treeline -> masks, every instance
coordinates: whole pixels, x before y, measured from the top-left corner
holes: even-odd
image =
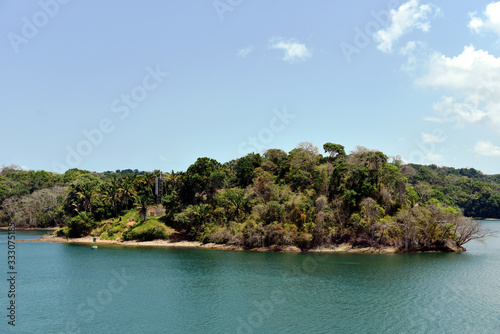
[[[413,186],[423,202],[433,198],[452,206],[459,208],[466,217],[491,218],[495,218],[500,219],[500,175],[486,175],[472,168],[465,168],[457,169],[449,167],[439,167],[435,165],[424,166],[412,164],[403,167],[401,171]]]
[[[76,217],[83,221],[98,221],[117,216],[123,211],[136,207],[144,216],[148,206],[153,203],[155,180],[160,174],[159,170],[151,173],[143,172],[127,172],[123,173],[115,172],[93,173],[85,170],[71,169],[62,174],[58,174],[42,171],[24,171],[16,166],[3,167],[0,173],[0,221],[4,226],[13,221],[18,227],[50,227],[70,225],[72,218]]]
[[[470,240],[484,235],[479,226],[464,219],[460,211],[462,207],[456,192],[441,189],[449,184],[459,187],[473,178],[466,175],[457,176],[446,175],[447,183],[441,182],[441,174],[431,166],[404,165],[397,158],[390,161],[382,152],[359,147],[348,155],[342,145],[330,143],[323,144],[324,155],[320,154],[318,148],[309,143],[302,143],[288,153],[278,149],[271,149],[262,154],[252,153],[238,159],[223,163],[207,157],[200,158],[185,171],[168,173],[136,171],[95,173],[72,169],[61,175],[40,171],[24,171],[11,167],[5,167],[0,174],[0,219],[3,225],[13,221],[19,226],[47,227],[52,226],[66,226],[65,231],[70,237],[88,234],[99,225],[95,222],[115,217],[122,217],[131,209],[137,210],[141,221],[145,221],[148,207],[159,201],[163,207],[165,214],[161,219],[165,224],[176,229],[184,238],[206,242],[225,243],[249,248],[294,245],[304,249],[347,242],[355,246],[395,246],[407,251],[444,248],[451,244],[459,246]],[[498,183],[493,179],[476,180],[490,185],[491,197],[498,194]],[[477,198],[476,192],[465,192],[469,198]],[[130,230],[122,236],[130,239],[133,234]]]
[[[119,170],[115,170],[115,172],[109,171],[104,172],[104,174],[109,175],[114,173],[122,175],[125,174],[129,174],[142,175],[148,173],[145,171],[140,171],[137,169],[133,169],[135,170],[129,169],[121,170],[117,169]]]

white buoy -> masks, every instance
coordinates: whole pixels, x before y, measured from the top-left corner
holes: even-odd
[[[93,240],[93,244],[91,248],[93,249],[97,249],[98,247],[96,244],[96,237],[94,237]]]

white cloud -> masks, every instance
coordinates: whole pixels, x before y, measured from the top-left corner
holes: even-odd
[[[446,136],[439,136],[434,134],[426,133],[422,133],[422,142],[425,143],[442,143],[446,141]]]
[[[417,42],[413,41],[409,41],[405,46],[400,49],[400,54],[405,55],[411,55],[415,49],[417,45]]]
[[[492,31],[500,36],[500,1],[488,4],[483,14],[484,18],[478,17],[476,12],[469,13],[470,20],[468,26],[473,32],[480,33],[486,31]]]
[[[244,58],[250,53],[253,51],[253,47],[252,46],[248,46],[239,50],[238,51],[237,55],[243,58]]]
[[[447,57],[437,52],[429,57],[425,74],[416,80],[416,84],[425,87],[444,90],[445,94],[433,107],[443,122],[451,122],[460,127],[466,124],[485,120],[500,129],[500,59],[483,50],[477,50],[472,46],[466,46],[461,54],[454,57]],[[438,119],[427,119],[434,121]]]
[[[500,58],[496,58],[483,50],[475,50],[474,46],[466,46],[463,52],[457,56],[453,57],[447,57],[437,52],[433,54],[429,60],[427,74],[421,78],[417,80],[417,84],[438,88],[465,89],[469,90],[474,89],[483,84],[489,78],[491,78],[491,71],[497,71],[500,67]]]
[[[429,15],[433,13],[438,13],[439,9],[433,5],[427,4],[420,5],[418,0],[411,0],[406,3],[402,4],[398,9],[390,11],[390,19],[391,23],[387,28],[377,31],[374,35],[375,42],[379,42],[377,48],[383,52],[392,52],[393,44],[401,38],[405,34],[417,29],[427,33],[430,29],[430,24]]]
[[[273,38],[269,41],[272,49],[279,49],[284,51],[284,55],[282,59],[289,62],[302,61],[306,60],[306,59],[311,57],[311,52],[307,48],[305,44],[302,44],[293,39],[288,40],[286,41],[281,38]]]
[[[405,71],[409,72],[413,71],[420,66],[422,62],[426,57],[428,53],[425,43],[418,41],[409,41],[406,45],[400,48],[399,53],[407,58],[406,63],[403,64],[401,68]]]
[[[468,26],[471,30],[479,34],[484,24],[483,20],[477,17],[476,16],[477,12],[471,12],[473,13],[469,13],[470,20]]]
[[[487,114],[478,108],[478,104],[471,101],[467,102],[458,102],[452,97],[448,96],[444,96],[440,101],[433,104],[433,108],[441,117],[442,122],[454,123],[455,127],[463,127],[467,123],[473,123],[479,121],[484,118]]]
[[[408,159],[404,159],[404,161],[420,164],[439,164],[437,165],[443,164],[446,162],[446,158],[442,155],[438,153],[432,153],[430,152],[425,154],[424,155],[422,151],[422,155],[416,155],[418,156],[412,158],[411,155]]]
[[[446,121],[439,117],[431,117],[427,116],[425,117],[424,118],[425,122],[426,121],[438,123],[443,123]]]
[[[481,156],[500,157],[500,147],[494,145],[490,142],[488,141],[478,141],[475,146],[473,150],[477,155]]]

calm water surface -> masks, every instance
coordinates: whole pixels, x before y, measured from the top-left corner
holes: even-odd
[[[217,250],[135,248],[112,246],[91,250],[89,246],[46,243],[17,243],[16,248],[16,327],[7,325],[8,289],[6,232],[0,232],[0,256],[2,264],[0,333],[285,333],[500,333],[500,221],[488,222],[487,226],[499,232],[485,244],[469,243],[464,254],[403,254],[389,255],[327,254],[323,255],[221,251]],[[17,238],[34,238],[42,232],[18,232]]]

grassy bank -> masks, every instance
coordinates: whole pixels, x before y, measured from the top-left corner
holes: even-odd
[[[88,235],[92,237],[97,237],[102,240],[127,241],[131,240],[148,241],[159,239],[169,239],[170,235],[177,233],[174,229],[166,226],[164,222],[159,217],[150,217],[143,220],[139,219],[138,211],[134,209],[126,212],[124,215],[114,218],[95,223],[91,223],[87,233],[82,233],[75,237],[80,237]],[[61,237],[68,238],[76,236],[71,232],[72,225],[56,230],[55,235]],[[85,232],[85,227],[81,229]]]

